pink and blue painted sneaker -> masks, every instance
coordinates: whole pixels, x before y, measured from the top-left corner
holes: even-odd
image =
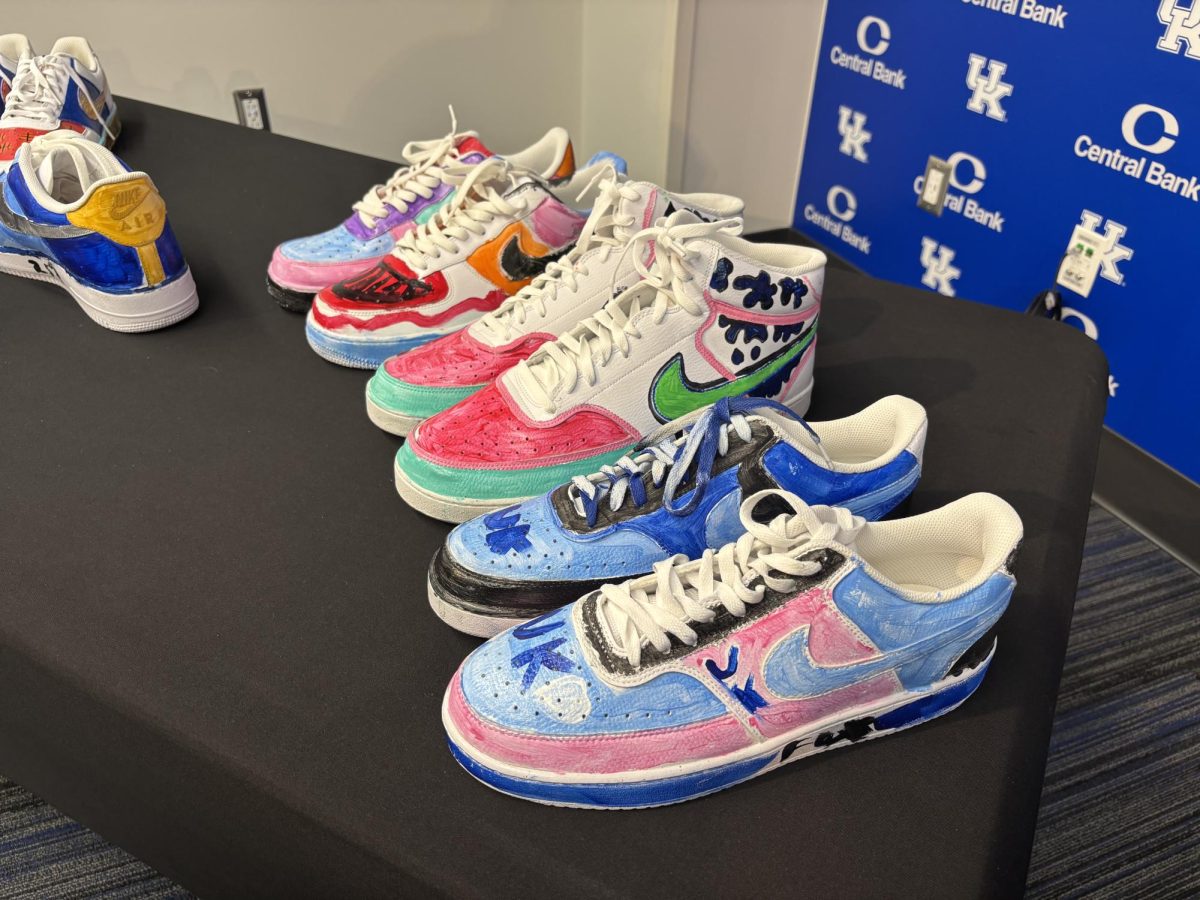
[[[431,563],[428,580],[429,602],[437,615],[456,629],[484,638],[551,611],[607,584],[645,575],[658,561],[680,554],[691,559],[736,539],[743,531],[738,513],[743,498],[766,489],[783,489],[811,503],[845,507],[869,520],[881,518],[909,495],[919,479],[928,423],[923,406],[908,398],[891,395],[847,418],[809,424],[781,404],[755,397],[726,398],[683,421],[673,422],[643,442],[646,449],[588,476],[580,476],[540,497],[475,519],[454,529]]]
[[[499,634],[472,653],[451,680],[442,706],[451,752],[470,774],[500,792],[546,804],[596,808],[639,808],[673,803],[713,793],[805,756],[894,733],[952,711],[978,689],[996,652],[995,628],[1016,587],[1011,568],[1023,533],[1019,516],[1006,502],[990,494],[972,494],[931,513],[871,524],[841,508],[807,506],[794,495],[770,490],[747,498],[740,509],[744,535],[691,561],[676,556],[658,563],[653,574],[595,591],[567,607]]]
[[[4,98],[4,110],[0,120],[0,166],[9,165],[20,147],[37,137],[57,130],[74,131],[89,140],[111,148],[121,128],[116,107],[98,58],[86,39],[79,37],[61,37],[46,56],[33,56],[22,35],[7,35],[7,48],[0,46],[3,56],[17,49],[20,55]]]
[[[647,182],[623,182],[615,170],[601,183],[599,195],[574,249],[565,258],[549,264],[541,275],[495,310],[466,328],[386,361],[367,384],[366,401],[369,418],[385,430],[404,437],[421,421],[479,391],[544,344],[601,309],[614,294],[638,279],[631,257],[622,252],[634,233],[683,208],[706,220],[732,218],[743,214],[742,200],[722,194],[673,194]]]
[[[323,358],[344,366],[375,369],[387,359],[462,328],[495,309],[569,251],[583,228],[588,212],[571,205],[577,199],[588,201],[597,192],[592,180],[613,168],[608,160],[578,171],[567,181],[555,186],[499,157],[491,157],[471,169],[451,198],[429,221],[402,237],[392,252],[372,268],[318,293],[307,317],[306,334],[311,347]]]
[[[632,239],[629,250],[641,279],[595,313],[502,374],[494,383],[417,425],[395,457],[396,490],[416,510],[446,521],[459,522],[530,499],[579,475],[616,461],[662,425],[726,397],[749,395],[778,400],[803,415],[813,388],[814,353],[825,257],[812,248],[754,243],[740,238],[741,220],[700,221],[682,209]],[[654,251],[648,264],[642,255],[652,244]]]
[[[352,214],[338,226],[318,234],[286,241],[276,248],[268,268],[267,290],[285,310],[304,312],[309,308],[314,295],[335,284],[358,275],[379,263],[393,250],[400,237],[430,220],[436,211],[447,202],[470,168],[493,154],[472,131],[457,133],[452,111],[451,133],[438,140],[411,142],[401,151],[405,162],[386,183],[372,187],[353,207]],[[573,176],[576,166],[572,145],[566,130],[557,126],[528,148],[505,157],[516,166],[533,171],[552,184],[559,184]]]

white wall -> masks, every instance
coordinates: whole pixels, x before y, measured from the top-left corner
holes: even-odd
[[[681,170],[673,180],[685,191],[718,191],[740,195],[746,202],[747,231],[790,225],[826,0],[695,0],[689,71],[686,75],[686,106],[681,135],[672,139],[682,143]]]
[[[403,3],[380,0],[207,0],[188,4],[171,0],[43,0],[6,4],[0,29],[28,32],[38,50],[47,50],[61,33],[85,35],[99,53],[115,93],[235,122],[234,88],[265,87],[273,131],[391,159],[408,140],[437,137],[450,130],[446,105],[453,102],[461,128],[477,129],[486,142],[502,152],[526,145],[557,123],[576,133],[580,130],[582,0],[454,0],[450,2]],[[576,137],[580,154],[593,152]]]

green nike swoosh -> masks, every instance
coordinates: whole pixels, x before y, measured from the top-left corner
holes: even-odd
[[[675,355],[656,375],[650,391],[650,404],[656,418],[663,422],[670,421],[723,398],[739,396],[752,392],[797,360],[814,339],[816,334],[816,323],[814,319],[813,325],[801,339],[772,357],[767,358],[760,367],[729,381],[721,380],[707,384],[697,384],[688,379],[683,370],[682,354]]]

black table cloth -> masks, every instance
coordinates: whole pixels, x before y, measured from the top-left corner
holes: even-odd
[[[930,418],[925,474],[907,509],[922,512],[977,489],[996,492],[1016,506],[1027,528],[1016,594],[1000,629],[998,654],[982,687],[959,711],[901,735],[809,759],[706,799],[651,811],[601,812],[549,808],[495,794],[461,771],[447,751],[438,713],[444,686],[475,640],[447,629],[426,606],[425,567],[448,528],[408,509],[393,490],[391,461],[399,442],[373,427],[363,411],[364,372],[333,367],[307,349],[301,317],[281,311],[264,291],[264,268],[277,241],[332,226],[368,185],[389,175],[387,163],[127,100],[119,153],[158,184],[200,290],[201,309],[192,319],[157,334],[125,335],[104,331],[50,284],[0,277],[0,770],[204,897],[363,897],[408,894],[523,896],[1014,896],[1023,885],[1079,566],[1105,396],[1106,364],[1097,346],[1071,328],[830,269],[820,332],[812,419],[848,414],[889,392],[908,394],[927,406]],[[415,136],[396,126],[396,146]]]

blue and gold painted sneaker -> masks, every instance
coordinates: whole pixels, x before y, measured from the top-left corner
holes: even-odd
[[[662,561],[645,577],[599,588],[571,605],[497,635],[469,655],[452,679],[443,702],[443,722],[454,757],[477,779],[504,793],[547,804],[599,808],[636,808],[684,801],[728,787],[805,756],[898,732],[954,710],[981,685],[996,650],[995,628],[1014,591],[1013,563],[1022,535],[1021,520],[1009,504],[991,494],[972,494],[931,513],[872,524],[842,508],[807,505],[793,495],[767,490],[749,497],[741,505],[743,536],[694,560],[677,557]]]
[[[928,423],[923,406],[908,398],[892,395],[847,418],[809,424],[778,402],[752,397],[728,398],[663,428],[648,439],[640,450],[589,476],[581,476],[537,498],[479,517],[454,529],[431,563],[428,582],[430,604],[439,617],[460,631],[486,637],[557,608],[605,584],[643,575],[661,560],[672,557],[692,558],[738,538],[744,529],[738,513],[743,498],[765,489],[784,489],[809,502],[844,507],[868,519],[879,519],[907,497],[919,479]]]
[[[184,319],[197,309],[198,301],[193,279],[167,219],[165,203],[147,173],[131,171],[107,149],[67,130],[40,136],[19,148],[14,163],[0,179],[0,272],[56,283],[68,291],[93,321],[115,331],[136,332],[155,330]]]

